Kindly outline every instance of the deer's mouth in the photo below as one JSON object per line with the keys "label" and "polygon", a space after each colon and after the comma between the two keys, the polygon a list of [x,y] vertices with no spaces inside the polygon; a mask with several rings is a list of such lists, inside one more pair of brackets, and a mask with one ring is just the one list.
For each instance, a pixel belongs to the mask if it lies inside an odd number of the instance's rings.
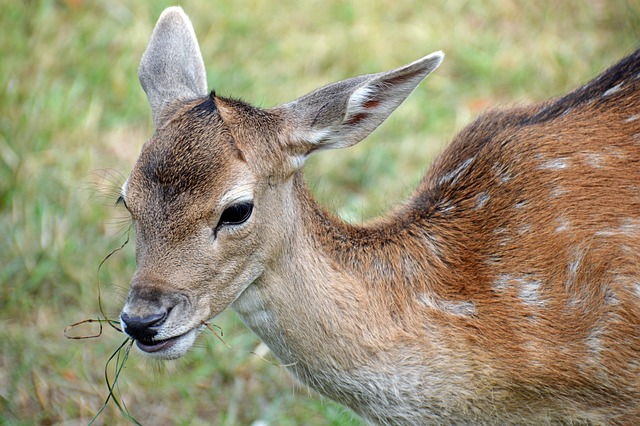
{"label": "deer's mouth", "polygon": [[136,345],[143,351],[149,353],[153,353],[168,349],[174,345],[183,335],[182,335],[162,340],[146,339],[140,339],[136,340]]}
{"label": "deer's mouth", "polygon": [[143,337],[135,339],[136,344],[139,349],[148,355],[156,358],[167,359],[173,359],[178,358],[185,354],[193,344],[200,331],[201,327],[190,329],[190,330],[183,334],[164,339],[147,338]]}

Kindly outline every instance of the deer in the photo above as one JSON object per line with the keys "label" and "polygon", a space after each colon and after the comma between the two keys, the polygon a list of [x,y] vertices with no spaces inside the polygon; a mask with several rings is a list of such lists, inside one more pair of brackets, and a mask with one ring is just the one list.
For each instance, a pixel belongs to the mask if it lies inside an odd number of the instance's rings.
{"label": "deer", "polygon": [[229,306],[299,381],[327,397],[344,405],[373,425],[461,424],[630,424],[640,420],[640,49],[589,82],[564,96],[539,103],[488,110],[460,131],[433,162],[411,196],[384,216],[361,224],[346,223],[315,201],[304,179],[303,166],[309,156],[324,150],[351,147],[374,131],[445,58],[439,51],[391,71],[353,77],[321,88],[283,105],[264,109],[209,91],[203,60],[192,23],[180,7],[170,7],[161,14],[139,66],[139,80],[150,102],[155,134],[144,144],[118,199],[128,210],[135,230],[136,266],[120,318],[123,330],[144,354],[157,359],[178,359],[187,353],[207,322]]}

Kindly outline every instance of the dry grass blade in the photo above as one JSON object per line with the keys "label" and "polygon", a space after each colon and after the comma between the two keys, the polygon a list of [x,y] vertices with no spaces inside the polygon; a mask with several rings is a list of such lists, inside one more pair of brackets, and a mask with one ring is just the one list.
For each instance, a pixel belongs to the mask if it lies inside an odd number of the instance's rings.
{"label": "dry grass blade", "polygon": [[[66,326],[64,332],[65,337],[69,339],[86,339],[97,338],[101,336],[103,331],[103,323],[109,324],[112,328],[121,333],[122,333],[122,329],[119,326],[119,321],[107,317],[104,310],[101,294],[101,287],[99,275],[101,267],[112,255],[124,248],[129,241],[130,231],[130,227],[127,233],[127,237],[123,244],[109,253],[99,264],[97,274],[98,298],[99,308],[104,318],[88,319],[82,320]],[[97,333],[78,336],[70,335],[69,332],[73,329],[82,325],[89,324],[92,323],[99,323],[99,329]]]}
{"label": "dry grass blade", "polygon": [[[102,323],[108,323],[112,328],[121,333],[123,332],[119,325],[119,321],[117,320],[111,319],[106,315],[102,301],[102,295],[100,277],[100,271],[105,262],[114,254],[124,248],[130,240],[130,233],[131,227],[127,230],[126,239],[121,246],[111,251],[100,263],[98,267],[97,274],[98,300],[99,308],[103,318],[87,319],[65,326],[64,333],[65,337],[69,339],[84,339],[97,338],[101,336],[103,331]],[[78,336],[69,335],[70,330],[77,327],[89,323],[99,323],[99,329],[97,333]]]}
{"label": "dry grass blade", "polygon": [[[97,338],[101,336],[103,331],[102,323],[111,321],[113,320],[109,320],[97,318],[98,319],[86,319],[69,325],[65,327],[64,332],[64,336],[68,339],[74,339],[78,340],[85,339]],[[99,329],[97,333],[77,336],[71,335],[68,333],[75,328],[85,324],[89,324],[90,323],[98,323]]]}
{"label": "dry grass blade", "polygon": [[[222,338],[223,334],[222,327],[215,325],[211,325],[203,321],[202,324],[208,328],[214,335],[214,336],[230,349],[237,350],[237,349],[231,346]],[[268,360],[254,351],[250,351],[249,353],[257,357],[263,361],[271,365],[278,367],[290,367],[298,363],[283,364],[275,363]],[[220,334],[217,333],[213,328],[214,327],[220,330]]]}
{"label": "dry grass blade", "polygon": [[[106,362],[104,374],[106,383],[109,393],[101,408],[92,419],[89,424],[93,424],[102,413],[110,401],[113,401],[126,419],[137,425],[141,424],[130,414],[126,405],[121,397],[116,396],[115,392],[118,388],[118,380],[128,358],[134,340],[127,337]],[[121,333],[124,331],[118,326],[119,321],[107,317],[103,306],[101,294],[100,271],[105,262],[114,254],[124,248],[129,241],[131,227],[128,229],[126,239],[121,246],[113,250],[100,262],[97,272],[98,300],[100,311],[104,318],[87,319],[68,325],[64,330],[65,337],[69,339],[88,339],[101,337],[103,332],[103,323],[109,324],[112,328]],[[97,332],[77,336],[69,334],[71,330],[79,326],[96,323],[100,326]],[[112,382],[109,376],[109,366],[115,359],[115,371]]]}
{"label": "dry grass blade", "polygon": [[102,300],[101,288],[100,275],[100,271],[105,262],[113,255],[123,249],[127,245],[130,240],[130,234],[132,227],[130,225],[126,233],[126,238],[121,246],[111,251],[100,263],[97,270],[98,301],[100,311],[104,318],[106,319],[110,326],[119,332],[122,332],[122,329],[116,325],[120,322],[109,320],[105,312]]}
{"label": "dry grass blade", "polygon": [[[214,335],[217,339],[221,341],[224,345],[233,350],[234,348],[227,343],[226,342],[222,337],[223,335],[223,331],[221,327],[216,325],[211,325],[203,321],[202,324],[208,328]],[[213,328],[214,326],[220,330],[220,334],[217,333]]]}

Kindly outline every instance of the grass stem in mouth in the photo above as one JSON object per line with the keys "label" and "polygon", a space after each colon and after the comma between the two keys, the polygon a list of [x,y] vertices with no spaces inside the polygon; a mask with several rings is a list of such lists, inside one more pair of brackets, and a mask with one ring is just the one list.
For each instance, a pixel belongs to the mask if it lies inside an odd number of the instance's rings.
{"label": "grass stem in mouth", "polygon": [[[124,400],[120,397],[116,396],[115,392],[118,387],[118,380],[121,373],[127,360],[134,341],[128,337],[123,342],[110,357],[105,366],[105,380],[109,393],[103,405],[89,423],[91,426],[104,410],[111,399],[116,405],[126,419],[137,425],[141,425],[129,412]],[[115,358],[115,374],[113,378],[113,382],[110,381],[109,374],[109,365]]]}

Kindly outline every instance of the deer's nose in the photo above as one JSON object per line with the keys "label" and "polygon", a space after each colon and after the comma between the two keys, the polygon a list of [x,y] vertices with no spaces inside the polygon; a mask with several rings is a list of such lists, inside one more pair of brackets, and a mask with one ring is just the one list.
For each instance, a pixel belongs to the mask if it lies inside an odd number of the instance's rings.
{"label": "deer's nose", "polygon": [[150,315],[142,317],[130,316],[124,312],[121,315],[121,321],[124,327],[124,332],[135,340],[149,340],[158,334],[157,328],[159,327],[165,322],[168,315],[168,310],[162,309],[163,310]]}

